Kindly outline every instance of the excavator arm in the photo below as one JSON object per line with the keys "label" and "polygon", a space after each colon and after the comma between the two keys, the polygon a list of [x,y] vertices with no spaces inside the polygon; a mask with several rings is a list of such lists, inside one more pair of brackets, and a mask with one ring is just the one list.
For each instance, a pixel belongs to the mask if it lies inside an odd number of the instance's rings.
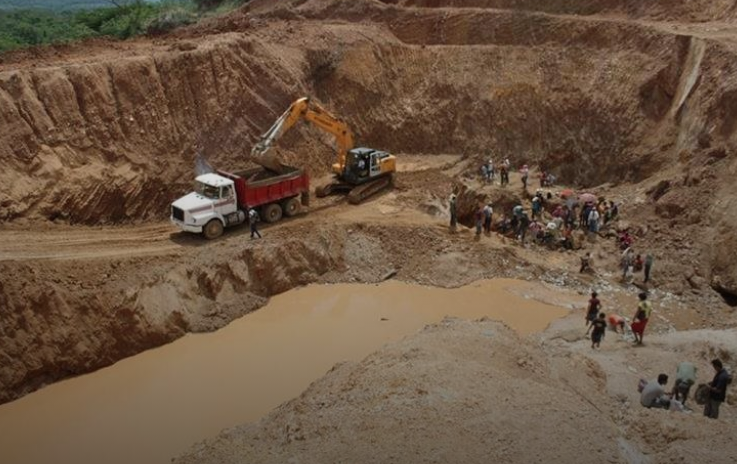
{"label": "excavator arm", "polygon": [[333,170],[337,173],[341,173],[345,167],[347,152],[352,149],[354,144],[353,133],[346,123],[333,115],[318,104],[305,97],[294,101],[290,106],[276,121],[269,130],[264,133],[253,148],[251,153],[255,162],[267,168],[278,172],[281,167],[280,163],[267,155],[272,146],[278,139],[301,119],[310,122],[322,130],[334,135],[337,144],[338,154],[337,163],[333,165]]}

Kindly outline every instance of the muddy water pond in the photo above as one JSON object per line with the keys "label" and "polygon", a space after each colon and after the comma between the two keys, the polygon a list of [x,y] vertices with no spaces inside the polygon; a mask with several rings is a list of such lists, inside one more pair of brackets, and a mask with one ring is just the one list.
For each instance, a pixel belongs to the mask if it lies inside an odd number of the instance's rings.
{"label": "muddy water pond", "polygon": [[325,374],[335,363],[348,360],[358,361],[388,342],[396,341],[448,316],[473,319],[485,316],[503,321],[523,335],[542,330],[553,320],[569,312],[521,295],[534,292],[534,284],[509,280],[488,280],[453,290],[423,287],[391,281],[376,285],[351,284],[306,286],[272,298],[269,304],[214,333],[188,335],[173,343],[124,360],[93,373],[52,385],[14,402],[0,406],[0,463],[15,464],[164,464],[196,442],[219,433],[224,428],[259,419],[281,403],[300,394],[313,381]]}

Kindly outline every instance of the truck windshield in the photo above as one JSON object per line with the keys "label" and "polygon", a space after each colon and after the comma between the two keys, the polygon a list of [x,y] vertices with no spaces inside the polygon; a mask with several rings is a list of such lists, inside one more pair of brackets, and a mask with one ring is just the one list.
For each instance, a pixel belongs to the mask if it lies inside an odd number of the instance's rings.
{"label": "truck windshield", "polygon": [[199,194],[205,197],[212,199],[219,199],[220,197],[219,192],[219,188],[199,182],[195,182],[195,191]]}

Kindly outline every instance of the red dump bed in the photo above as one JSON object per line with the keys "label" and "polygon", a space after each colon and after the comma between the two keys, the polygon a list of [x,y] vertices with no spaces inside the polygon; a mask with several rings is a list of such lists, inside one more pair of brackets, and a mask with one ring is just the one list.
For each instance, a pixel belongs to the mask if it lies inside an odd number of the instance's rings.
{"label": "red dump bed", "polygon": [[243,209],[256,207],[300,195],[305,192],[309,192],[309,179],[307,173],[300,169],[285,166],[285,173],[278,174],[260,167],[237,173],[231,173],[218,170],[218,174],[234,181],[239,205]]}

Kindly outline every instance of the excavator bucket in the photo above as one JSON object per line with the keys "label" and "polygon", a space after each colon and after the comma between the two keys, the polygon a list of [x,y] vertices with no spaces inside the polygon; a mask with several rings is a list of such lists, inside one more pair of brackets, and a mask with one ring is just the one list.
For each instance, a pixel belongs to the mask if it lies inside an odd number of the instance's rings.
{"label": "excavator bucket", "polygon": [[281,174],[284,173],[284,169],[283,165],[279,162],[274,154],[267,152],[267,153],[255,156],[252,157],[252,161],[268,170]]}

